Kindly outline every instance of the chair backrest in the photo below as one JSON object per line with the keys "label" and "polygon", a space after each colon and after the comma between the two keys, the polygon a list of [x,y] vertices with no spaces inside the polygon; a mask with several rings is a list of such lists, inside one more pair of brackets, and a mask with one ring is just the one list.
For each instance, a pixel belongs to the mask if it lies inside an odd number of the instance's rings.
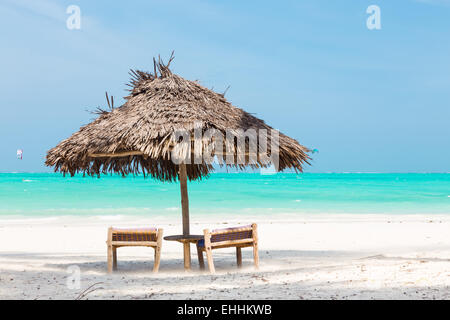
{"label": "chair backrest", "polygon": [[244,226],[236,227],[220,229],[215,229],[211,231],[211,243],[216,242],[229,241],[236,240],[253,239],[253,229],[255,225],[248,225]]}
{"label": "chair backrest", "polygon": [[154,228],[111,228],[111,240],[114,241],[157,241],[158,233],[158,229]]}

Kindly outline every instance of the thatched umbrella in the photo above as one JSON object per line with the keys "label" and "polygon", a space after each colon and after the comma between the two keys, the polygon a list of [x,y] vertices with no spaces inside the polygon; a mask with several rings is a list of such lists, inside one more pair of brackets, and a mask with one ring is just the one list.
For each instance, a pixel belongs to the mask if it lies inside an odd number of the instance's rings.
{"label": "thatched umbrella", "polygon": [[[97,175],[110,173],[150,175],[160,181],[180,181],[183,224],[183,235],[189,235],[189,209],[187,187],[187,179],[194,180],[206,177],[214,170],[212,163],[198,156],[204,153],[215,156],[220,164],[241,169],[247,166],[255,168],[268,167],[276,159],[278,172],[289,167],[301,173],[303,163],[308,161],[308,149],[290,137],[276,132],[262,120],[234,106],[225,99],[224,95],[201,86],[198,82],[186,80],[170,71],[169,66],[173,58],[173,54],[167,64],[154,60],[154,72],[131,71],[130,94],[123,105],[117,108],[112,107],[108,110],[98,109],[99,117],[47,152],[46,166],[54,166],[55,170],[72,176],[79,172],[89,175]],[[244,137],[245,151],[238,141],[243,131],[248,132],[253,131],[268,131],[266,140],[268,147],[254,152],[255,143]],[[188,134],[188,141],[176,134],[182,131]],[[220,137],[224,137],[222,147],[210,142],[218,142]],[[203,135],[209,130],[214,132],[212,136]],[[263,144],[258,139],[258,147]]]}

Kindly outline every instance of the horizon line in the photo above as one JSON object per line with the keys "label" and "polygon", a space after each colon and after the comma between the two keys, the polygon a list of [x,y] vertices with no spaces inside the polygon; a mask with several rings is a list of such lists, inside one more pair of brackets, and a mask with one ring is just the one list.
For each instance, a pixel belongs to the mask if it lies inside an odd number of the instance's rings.
{"label": "horizon line", "polygon": [[[337,171],[315,172],[279,172],[267,174],[262,174],[259,172],[249,172],[240,171],[236,172],[212,172],[209,174],[225,174],[229,173],[236,174],[259,174],[267,176],[267,175],[284,174],[450,174],[450,172],[431,171],[431,172],[420,171],[414,172],[416,171],[398,172],[386,172],[364,171],[354,171],[356,172],[348,171]],[[14,171],[8,172],[4,171],[0,171],[0,174],[63,174],[58,172],[34,171],[36,172],[30,171]],[[121,174],[108,173],[106,174],[101,174],[102,176],[113,175],[119,175]],[[78,173],[75,175],[81,175],[84,173]],[[134,175],[143,175],[141,173]],[[87,177],[90,175],[86,175]],[[71,175],[67,174],[69,176]]]}

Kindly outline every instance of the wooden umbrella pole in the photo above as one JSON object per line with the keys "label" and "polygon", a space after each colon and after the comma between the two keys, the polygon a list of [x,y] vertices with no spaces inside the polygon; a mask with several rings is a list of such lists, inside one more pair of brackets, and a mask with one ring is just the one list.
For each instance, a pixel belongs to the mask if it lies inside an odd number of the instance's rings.
{"label": "wooden umbrella pole", "polygon": [[180,183],[181,197],[182,211],[183,231],[183,235],[188,235],[190,234],[189,225],[189,204],[187,186],[187,177],[186,164],[183,163],[179,165],[179,177]]}
{"label": "wooden umbrella pole", "polygon": [[[181,195],[182,211],[183,231],[183,235],[186,236],[190,234],[189,225],[189,205],[187,187],[187,177],[186,164],[183,163],[179,165],[179,175]],[[186,271],[190,270],[191,261],[190,252],[190,245],[189,241],[183,242],[184,260],[184,267]]]}

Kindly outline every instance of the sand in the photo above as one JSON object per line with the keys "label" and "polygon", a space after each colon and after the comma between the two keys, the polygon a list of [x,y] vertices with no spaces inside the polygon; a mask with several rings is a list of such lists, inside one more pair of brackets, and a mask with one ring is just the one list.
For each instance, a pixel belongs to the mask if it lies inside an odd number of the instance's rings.
{"label": "sand", "polygon": [[[450,218],[443,216],[418,216],[323,215],[297,217],[293,216],[274,219],[265,217],[241,218],[239,223],[258,222],[260,241],[260,270],[253,269],[252,249],[243,249],[243,269],[237,269],[234,249],[214,250],[216,274],[212,275],[198,269],[196,253],[192,245],[192,272],[184,272],[181,244],[164,241],[159,274],[152,274],[153,248],[122,248],[118,250],[118,271],[112,275],[106,274],[106,232],[108,226],[149,226],[155,224],[164,228],[164,235],[179,234],[181,227],[179,217],[161,219],[121,217],[22,219],[1,219],[0,224],[0,299],[294,299],[450,299]],[[192,217],[191,234],[200,234],[204,228],[227,227],[237,225],[237,221],[216,218],[200,219]],[[75,278],[79,269],[79,284],[70,280]]]}

